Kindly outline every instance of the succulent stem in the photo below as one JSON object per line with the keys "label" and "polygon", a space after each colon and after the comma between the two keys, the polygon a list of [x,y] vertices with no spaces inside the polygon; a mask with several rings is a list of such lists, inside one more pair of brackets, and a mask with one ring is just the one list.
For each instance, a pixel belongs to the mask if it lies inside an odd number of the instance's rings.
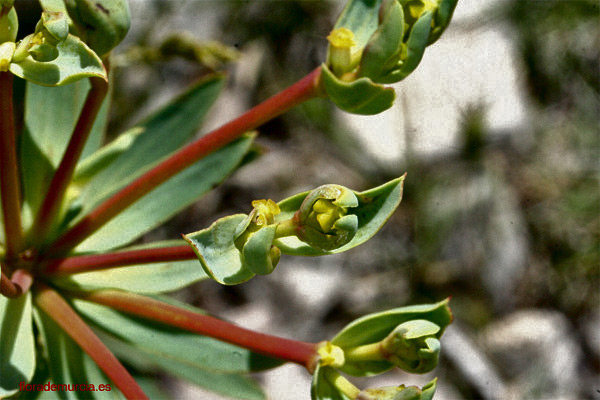
{"label": "succulent stem", "polygon": [[48,275],[65,275],[116,267],[150,263],[179,261],[195,259],[197,258],[193,250],[188,244],[178,246],[154,248],[121,251],[113,253],[94,254],[77,256],[52,260],[44,267],[44,273]]}
{"label": "succulent stem", "polygon": [[21,194],[18,163],[16,151],[16,134],[14,125],[13,102],[13,75],[9,72],[0,72],[0,189],[0,193],[6,250],[6,258],[10,260],[16,257],[23,248],[23,237],[21,215]]}
{"label": "succulent stem", "polygon": [[60,295],[60,294],[44,284],[38,283],[36,286],[36,292],[34,300],[38,307],[57,323],[65,333],[79,345],[94,361],[102,370],[116,385],[127,399],[147,399],[147,397],[134,379],[113,354],[96,335],[92,330]]}
{"label": "succulent stem", "polygon": [[180,308],[151,298],[136,294],[114,290],[102,290],[93,292],[82,292],[72,293],[75,297],[107,306],[117,310],[170,325],[189,331],[212,337],[219,340],[240,346],[261,354],[302,365],[309,368],[317,354],[317,344],[293,340],[256,332],[207,315]]}
{"label": "succulent stem", "polygon": [[116,215],[161,184],[205,156],[233,141],[243,134],[286,112],[293,107],[319,95],[319,78],[322,70],[318,67],[308,75],[288,88],[268,99],[235,119],[184,147],[125,187],[101,204],[57,240],[52,249],[54,255],[61,255],[67,253],[88,237]]}
{"label": "succulent stem", "polygon": [[41,241],[45,240],[57,218],[59,215],[62,203],[69,184],[72,178],[75,168],[84,148],[104,99],[108,91],[108,82],[101,78],[93,77],[90,80],[91,86],[69,142],[62,159],[50,183],[48,191],[38,212],[30,233]]}

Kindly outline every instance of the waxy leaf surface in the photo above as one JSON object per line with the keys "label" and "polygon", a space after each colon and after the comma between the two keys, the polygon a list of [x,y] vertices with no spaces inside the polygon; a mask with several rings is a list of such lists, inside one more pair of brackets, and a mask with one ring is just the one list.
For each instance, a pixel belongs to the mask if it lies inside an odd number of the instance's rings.
{"label": "waxy leaf surface", "polygon": [[51,61],[44,62],[36,61],[30,56],[17,63],[11,63],[9,68],[12,73],[21,78],[33,83],[46,86],[55,86],[64,85],[88,77],[98,77],[106,80],[107,76],[106,71],[99,57],[84,43],[77,37],[69,34],[66,39],[57,45],[58,53],[58,57]]}
{"label": "waxy leaf surface", "polygon": [[32,379],[36,364],[36,359],[32,321],[31,292],[14,299],[0,296],[0,355],[1,359],[0,366],[0,398],[6,397],[19,391],[19,382],[27,383]]}

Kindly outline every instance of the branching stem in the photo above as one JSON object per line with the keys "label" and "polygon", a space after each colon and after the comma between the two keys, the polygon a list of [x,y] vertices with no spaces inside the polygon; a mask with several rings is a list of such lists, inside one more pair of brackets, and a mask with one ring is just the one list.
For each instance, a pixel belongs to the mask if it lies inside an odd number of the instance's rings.
{"label": "branching stem", "polygon": [[18,163],[16,151],[16,135],[14,123],[13,104],[13,75],[9,72],[0,72],[0,193],[6,249],[6,258],[10,260],[16,257],[23,248],[23,237],[21,215],[21,193]]}
{"label": "branching stem", "polygon": [[293,340],[265,334],[249,330],[213,317],[177,307],[151,298],[136,294],[114,290],[102,290],[102,291],[74,293],[75,297],[107,306],[120,311],[157,321],[189,331],[212,337],[222,341],[240,346],[261,354],[296,363],[304,366],[309,369],[314,365],[314,360],[317,355],[317,344]]}
{"label": "branching stem", "polygon": [[102,370],[115,384],[128,399],[147,399],[147,397],[134,379],[113,354],[96,335],[91,329],[62,297],[55,291],[46,285],[39,283],[36,286],[36,294],[34,299],[39,308],[42,310],[60,326],[66,334],[78,344],[95,362]]}
{"label": "branching stem", "polygon": [[184,147],[125,187],[101,204],[57,240],[52,249],[53,254],[62,255],[73,249],[112,218],[158,186],[205,156],[231,142],[243,134],[282,114],[295,106],[319,95],[319,79],[321,72],[320,66],[302,79],[286,89],[261,103],[235,119]]}
{"label": "branching stem", "polygon": [[39,240],[43,241],[46,237],[59,214],[64,197],[76,167],[100,109],[108,91],[108,82],[101,78],[93,77],[90,80],[91,86],[69,142],[64,154],[49,186],[49,189],[39,210],[31,230],[32,235]]}
{"label": "branching stem", "polygon": [[44,269],[44,273],[48,275],[65,275],[115,267],[141,264],[163,262],[167,262],[189,260],[197,258],[193,250],[189,245],[185,245],[168,247],[143,249],[116,252],[114,253],[94,254],[70,257],[51,261]]}

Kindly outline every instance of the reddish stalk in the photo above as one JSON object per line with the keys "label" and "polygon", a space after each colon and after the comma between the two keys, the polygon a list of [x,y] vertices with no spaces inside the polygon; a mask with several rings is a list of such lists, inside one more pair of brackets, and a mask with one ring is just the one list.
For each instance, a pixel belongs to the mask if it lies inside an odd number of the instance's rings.
{"label": "reddish stalk", "polygon": [[21,217],[21,192],[17,157],[16,152],[16,134],[14,124],[13,101],[13,75],[9,72],[0,72],[0,191],[6,247],[6,258],[10,260],[16,257],[19,252],[23,250],[23,237]]}
{"label": "reddish stalk", "polygon": [[53,260],[45,267],[44,273],[48,275],[65,275],[115,267],[149,263],[179,261],[195,259],[196,256],[193,250],[189,245],[185,245],[159,248],[141,249],[137,250],[121,251],[113,253],[84,255]]}
{"label": "reddish stalk", "polygon": [[20,296],[23,292],[20,286],[16,285],[2,272],[0,274],[0,294],[6,297],[11,298],[16,298]]}
{"label": "reddish stalk", "polygon": [[24,294],[28,292],[33,282],[33,277],[30,272],[24,269],[16,269],[12,275],[11,280],[16,286],[20,287],[22,294]]}
{"label": "reddish stalk", "polygon": [[100,109],[108,91],[108,82],[101,78],[93,77],[90,80],[91,86],[69,142],[62,159],[57,169],[49,186],[49,189],[39,210],[31,230],[35,237],[43,241],[46,237],[57,217],[66,191],[73,175],[74,171],[91,131],[97,115]]}
{"label": "reddish stalk", "polygon": [[89,301],[108,306],[114,309],[164,323],[173,326],[192,332],[212,337],[216,339],[243,347],[255,352],[302,365],[310,370],[313,366],[316,355],[317,344],[293,340],[255,332],[213,317],[183,309],[157,300],[136,294],[114,290],[101,290],[103,291],[73,293],[77,297]]}
{"label": "reddish stalk", "polygon": [[59,294],[49,287],[43,284],[38,284],[35,299],[36,304],[62,328],[64,332],[76,342],[94,361],[100,368],[115,384],[128,399],[147,399],[147,397],[134,379],[113,354],[94,333],[91,329]]}
{"label": "reddish stalk", "polygon": [[53,254],[61,255],[66,253],[74,248],[113,217],[161,184],[205,156],[231,142],[245,133],[284,113],[295,106],[319,95],[318,82],[321,72],[321,68],[317,68],[308,75],[288,88],[266,100],[235,119],[184,147],[173,155],[138,178],[101,204],[57,240],[52,249]]}

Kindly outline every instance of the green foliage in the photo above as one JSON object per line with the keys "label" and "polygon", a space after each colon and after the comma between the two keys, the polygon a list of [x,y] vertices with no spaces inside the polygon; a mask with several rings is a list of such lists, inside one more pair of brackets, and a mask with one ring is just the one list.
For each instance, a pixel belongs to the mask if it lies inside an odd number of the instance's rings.
{"label": "green foliage", "polygon": [[[254,202],[255,208],[249,215],[238,214],[219,219],[208,228],[184,236],[196,253],[203,268],[210,277],[220,283],[231,285],[242,283],[258,274],[271,273],[279,260],[278,253],[291,255],[312,256],[332,254],[348,250],[363,243],[372,237],[383,225],[399,205],[402,195],[403,176],[379,187],[363,192],[355,192],[338,185],[326,185],[309,192],[304,192],[283,200],[271,208],[277,211],[267,216],[262,203]],[[326,204],[324,212],[315,214],[315,206],[320,204]],[[238,241],[243,238],[243,245]]]}
{"label": "green foliage", "polygon": [[0,365],[0,396],[5,397],[15,393],[19,390],[19,382],[29,382],[33,377],[36,365],[36,354],[35,350],[32,317],[31,295],[27,294],[17,299],[9,299],[0,295],[0,338],[0,351],[2,358]]}
{"label": "green foliage", "polygon": [[[413,373],[422,373],[427,372],[436,366],[440,349],[439,339],[445,329],[452,321],[452,315],[448,306],[448,299],[434,304],[404,307],[365,316],[353,322],[340,331],[327,345],[326,351],[322,352],[315,371],[312,384],[312,396],[313,400],[380,399],[431,399],[435,390],[435,381],[429,383],[421,389],[404,386],[374,389],[368,389],[356,394],[357,389],[340,375],[338,371],[355,376],[368,376],[380,374],[396,366]],[[332,358],[332,347],[342,354]]]}
{"label": "green foliage", "polygon": [[[123,39],[131,23],[127,1],[40,0],[41,16],[33,32],[25,32],[17,43],[18,20],[12,1],[0,0],[0,103],[2,114],[0,150],[3,171],[17,182],[2,178],[1,242],[2,280],[0,303],[0,397],[16,395],[20,382],[47,384],[115,383],[111,392],[59,391],[57,398],[123,398],[139,391],[123,382],[134,383],[108,349],[124,361],[144,388],[161,398],[164,394],[148,383],[148,376],[159,371],[186,379],[211,391],[234,398],[260,400],[268,397],[249,375],[293,361],[314,372],[313,395],[314,399],[430,399],[435,389],[435,380],[421,389],[403,386],[360,391],[338,373],[360,376],[378,374],[396,365],[416,374],[430,370],[437,364],[440,335],[452,319],[446,303],[397,309],[364,317],[344,328],[331,342],[307,343],[246,330],[207,315],[204,311],[158,294],[178,290],[209,277],[222,284],[236,284],[273,271],[282,255],[319,256],[350,250],[373,237],[397,209],[402,197],[404,176],[362,193],[331,183],[275,203],[271,200],[254,200],[250,213],[222,217],[206,229],[183,236],[190,248],[181,239],[136,245],[131,244],[212,190],[247,161],[257,133],[251,130],[324,91],[340,108],[360,114],[375,114],[392,105],[395,91],[379,84],[399,81],[417,66],[426,45],[433,42],[449,21],[455,2],[351,1],[335,28],[348,28],[348,41],[358,39],[358,49],[332,43],[327,62],[262,108],[256,108],[220,129],[193,139],[225,84],[224,74],[209,74],[175,99],[109,143],[104,143],[110,100],[107,96],[110,51]],[[178,39],[173,54],[163,47],[161,55],[175,54],[199,60],[215,69],[221,64],[210,57],[233,58],[237,53],[215,45],[206,54],[196,42]],[[24,113],[13,121],[13,75],[25,81]],[[52,269],[83,260],[91,263],[76,272]],[[25,392],[24,398],[39,397]]]}
{"label": "green foliage", "polygon": [[[18,77],[40,85],[49,86],[55,86],[64,85],[88,77],[96,77],[107,79],[106,71],[99,57],[82,41],[77,37],[69,34],[66,39],[56,44],[56,58],[49,60],[34,56],[37,49],[35,42],[37,38],[33,36],[24,39],[15,51],[15,57],[20,56],[19,59],[14,59],[10,66],[10,71]],[[47,48],[43,48],[39,51],[48,52]]]}
{"label": "green foliage", "polygon": [[395,97],[394,90],[381,85],[399,82],[415,70],[422,58],[426,47],[436,41],[447,26],[458,0],[417,1],[397,0],[380,0],[376,1],[352,0],[347,5],[336,23],[335,28],[329,38],[329,48],[327,61],[323,66],[323,89],[334,103],[343,110],[353,113],[366,115],[379,113],[391,107]]}

